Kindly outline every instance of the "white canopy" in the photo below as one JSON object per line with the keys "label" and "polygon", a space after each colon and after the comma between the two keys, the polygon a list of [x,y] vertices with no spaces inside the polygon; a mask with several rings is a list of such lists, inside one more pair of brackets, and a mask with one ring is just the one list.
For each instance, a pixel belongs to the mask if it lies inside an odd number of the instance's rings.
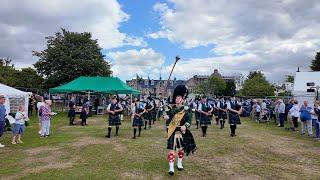
{"label": "white canopy", "polygon": [[10,111],[10,105],[9,98],[24,98],[25,108],[26,108],[26,112],[28,112],[29,95],[30,93],[19,90],[6,85],[0,83],[0,95],[4,95],[6,98],[6,104],[5,102],[6,112],[9,113]]}
{"label": "white canopy", "polygon": [[316,89],[315,92],[307,92],[307,89],[311,88],[307,86],[307,83],[314,83],[314,86],[320,86],[320,71],[315,71],[313,72],[296,72],[294,80],[293,94],[299,102],[300,103],[302,103],[304,99],[310,102],[313,102],[315,98],[316,94]]}
{"label": "white canopy", "polygon": [[307,83],[312,82],[316,85],[314,86],[320,86],[320,71],[316,71],[312,72],[296,72],[294,82],[294,86],[293,91],[296,92],[307,92],[307,89],[310,87],[307,87]]}

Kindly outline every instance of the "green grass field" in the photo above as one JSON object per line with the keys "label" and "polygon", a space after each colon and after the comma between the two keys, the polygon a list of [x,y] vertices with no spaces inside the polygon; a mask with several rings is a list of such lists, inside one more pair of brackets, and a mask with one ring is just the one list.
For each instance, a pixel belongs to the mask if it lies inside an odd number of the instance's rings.
{"label": "green grass field", "polygon": [[31,123],[22,139],[25,144],[11,145],[11,132],[6,132],[1,141],[7,146],[0,150],[0,179],[170,179],[281,179],[320,179],[320,142],[315,142],[311,138],[283,130],[271,124],[257,124],[246,119],[242,119],[242,125],[238,127],[237,132],[238,136],[233,138],[229,137],[229,127],[221,130],[215,125],[209,126],[207,138],[200,137],[200,132],[193,124],[192,129],[198,148],[195,154],[185,158],[184,163],[185,171],[176,173],[174,177],[168,177],[167,173],[168,169],[164,121],[157,121],[151,130],[142,130],[142,137],[133,140],[131,123],[127,118],[120,127],[119,137],[105,138],[106,130],[106,117],[92,117],[88,120],[89,126],[85,127],[77,126],[69,127],[66,114],[62,113],[53,118],[51,132],[52,136],[41,140],[37,133],[38,129],[35,118],[31,118]]}

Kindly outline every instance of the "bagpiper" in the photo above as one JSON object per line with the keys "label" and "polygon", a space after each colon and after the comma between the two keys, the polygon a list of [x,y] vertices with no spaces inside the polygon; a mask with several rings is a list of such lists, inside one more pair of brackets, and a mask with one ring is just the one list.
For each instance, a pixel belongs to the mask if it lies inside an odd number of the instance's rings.
{"label": "bagpiper", "polygon": [[199,103],[200,99],[197,95],[197,97],[195,97],[195,101],[193,103],[194,110],[196,123],[196,128],[198,129],[199,128],[200,114],[198,110],[198,109],[200,102]]}
{"label": "bagpiper", "polygon": [[220,129],[223,129],[224,127],[225,121],[227,118],[227,106],[226,102],[225,102],[223,97],[220,97],[220,99],[217,103],[216,109],[217,107],[218,111],[218,117],[220,124]]}
{"label": "bagpiper", "polygon": [[202,96],[201,102],[198,107],[198,111],[200,115],[200,124],[202,131],[202,136],[206,138],[207,130],[208,125],[211,125],[211,119],[210,119],[213,109],[207,102],[207,98],[206,96]]}
{"label": "bagpiper", "polygon": [[145,120],[145,126],[144,128],[146,131],[147,127],[148,122],[149,124],[149,130],[151,127],[151,123],[153,119],[153,111],[154,107],[152,102],[152,98],[150,97],[148,97],[147,100],[145,108],[144,118]]}
{"label": "bagpiper", "polygon": [[113,96],[111,102],[108,106],[107,109],[107,111],[109,115],[108,123],[109,121],[108,131],[107,135],[104,137],[110,138],[111,136],[111,134],[112,126],[116,126],[116,131],[115,136],[118,136],[119,127],[121,124],[120,116],[120,112],[122,112],[123,108],[121,104],[117,102],[117,96]]}
{"label": "bagpiper", "polygon": [[174,90],[172,100],[175,102],[172,102],[172,109],[165,113],[164,118],[166,120],[168,120],[169,124],[167,131],[167,145],[168,153],[167,158],[169,162],[169,175],[174,175],[174,163],[176,155],[178,156],[177,165],[178,171],[182,171],[183,169],[182,161],[186,152],[187,157],[191,153],[195,152],[197,148],[192,134],[189,129],[191,125],[191,118],[189,110],[188,112],[188,107],[183,105],[184,103],[184,99],[188,96],[188,92],[187,88],[183,85],[178,85]]}
{"label": "bagpiper", "polygon": [[141,133],[141,127],[143,126],[143,122],[142,115],[145,113],[144,104],[141,102],[136,98],[133,106],[132,113],[132,119],[133,133],[133,139],[137,138],[136,137],[137,127],[138,129],[138,137],[140,137]]}
{"label": "bagpiper", "polygon": [[227,103],[227,108],[229,113],[229,117],[230,131],[231,131],[230,136],[232,137],[236,136],[236,132],[237,124],[241,124],[240,117],[241,112],[242,114],[242,108],[240,104],[236,101],[235,96],[232,96],[230,101],[228,102]]}

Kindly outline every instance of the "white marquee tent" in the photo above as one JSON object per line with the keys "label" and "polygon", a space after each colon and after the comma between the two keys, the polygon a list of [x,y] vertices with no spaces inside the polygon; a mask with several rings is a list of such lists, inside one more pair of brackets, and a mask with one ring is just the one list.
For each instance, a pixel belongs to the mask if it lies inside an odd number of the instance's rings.
{"label": "white marquee tent", "polygon": [[6,101],[5,105],[6,109],[6,112],[9,113],[13,105],[19,105],[24,104],[26,109],[26,112],[28,112],[29,95],[32,93],[22,91],[8,86],[0,83],[0,95],[4,95],[6,97]]}
{"label": "white marquee tent", "polygon": [[316,71],[314,72],[296,72],[294,81],[293,94],[296,99],[301,103],[305,100],[309,101],[310,105],[313,105],[313,101],[315,100],[316,94],[316,89],[315,92],[307,92],[307,89],[311,88],[307,86],[307,83],[314,83],[314,86],[320,86],[320,71]]}

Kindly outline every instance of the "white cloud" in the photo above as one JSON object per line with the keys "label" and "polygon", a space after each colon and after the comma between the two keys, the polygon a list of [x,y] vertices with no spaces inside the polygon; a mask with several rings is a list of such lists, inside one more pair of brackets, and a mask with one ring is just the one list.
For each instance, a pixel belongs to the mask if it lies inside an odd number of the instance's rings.
{"label": "white cloud", "polygon": [[133,49],[125,51],[122,51],[112,52],[107,55],[113,60],[113,64],[112,69],[114,73],[113,74],[120,77],[124,80],[128,79],[135,78],[137,73],[140,76],[147,77],[149,74],[150,78],[158,78],[159,76],[160,70],[164,63],[165,59],[165,57],[161,54],[157,52],[150,48],[146,49],[144,48],[139,50]]}
{"label": "white cloud", "polygon": [[[283,77],[285,73],[293,73],[299,65],[302,69],[307,70],[311,60],[320,46],[320,3],[316,0],[303,1],[297,0],[274,0],[266,1],[244,0],[235,1],[219,0],[212,1],[204,0],[190,0],[187,2],[183,0],[171,0],[167,3],[158,3],[154,5],[154,11],[158,12],[160,16],[160,23],[161,28],[159,31],[150,33],[148,36],[155,39],[162,38],[166,38],[175,43],[180,43],[185,49],[190,49],[201,46],[214,45],[213,52],[221,56],[220,58],[194,59],[189,61],[202,67],[199,73],[205,71],[212,72],[212,65],[211,60],[216,60],[221,69],[226,66],[225,71],[230,72],[240,70],[244,71],[255,70],[263,70],[270,80],[276,81]],[[244,63],[237,57],[230,56],[238,52],[250,54],[250,58]],[[202,64],[207,63],[207,68]],[[226,64],[227,60],[231,62]]]}
{"label": "white cloud", "polygon": [[130,15],[123,12],[119,3],[115,0],[102,1],[98,0],[71,0],[65,1],[61,0],[47,1],[40,0],[24,1],[20,1],[2,0],[0,8],[0,57],[11,57],[17,65],[29,64],[34,63],[36,59],[31,54],[32,50],[43,50],[45,47],[45,37],[51,35],[60,30],[61,27],[71,31],[82,32],[91,32],[94,39],[97,39],[100,46],[107,49],[110,48],[120,47],[124,45],[141,46],[146,46],[146,42],[140,37],[134,37],[119,31],[119,26],[124,22],[130,20]]}

